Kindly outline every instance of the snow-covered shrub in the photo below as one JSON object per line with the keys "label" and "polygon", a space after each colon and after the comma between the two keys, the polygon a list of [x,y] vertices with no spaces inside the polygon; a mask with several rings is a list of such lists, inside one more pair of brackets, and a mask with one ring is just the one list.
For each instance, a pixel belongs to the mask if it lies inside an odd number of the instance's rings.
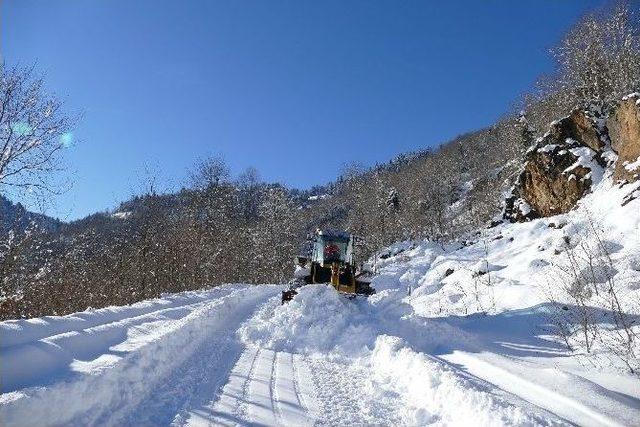
{"label": "snow-covered shrub", "polygon": [[555,263],[555,273],[551,279],[547,292],[555,309],[550,315],[550,319],[570,350],[584,350],[588,354],[597,354],[605,351],[617,357],[632,373],[640,373],[640,326],[637,321],[640,306],[636,300],[627,296],[628,287],[614,264],[611,253],[620,249],[619,245],[604,239],[604,231],[588,216],[586,227],[581,233],[566,240],[572,242],[564,247],[563,257]]}

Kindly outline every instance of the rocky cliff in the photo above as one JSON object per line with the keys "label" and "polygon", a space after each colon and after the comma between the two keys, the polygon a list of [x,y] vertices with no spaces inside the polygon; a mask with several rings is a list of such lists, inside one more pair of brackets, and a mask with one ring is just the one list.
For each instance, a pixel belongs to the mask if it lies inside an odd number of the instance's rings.
{"label": "rocky cliff", "polygon": [[640,94],[637,93],[624,98],[615,110],[609,117],[607,121],[607,126],[612,148],[618,154],[613,176],[615,180],[631,182],[636,181],[640,178]]}
{"label": "rocky cliff", "polygon": [[594,184],[600,181],[604,175],[610,174],[615,181],[623,184],[637,181],[640,177],[640,94],[633,94],[623,99],[606,118],[600,119],[589,113],[581,110],[575,110],[568,116],[551,124],[548,132],[531,147],[525,155],[522,171],[518,177],[509,197],[505,201],[504,218],[513,221],[522,221],[564,213],[572,209],[585,193],[589,192]]}

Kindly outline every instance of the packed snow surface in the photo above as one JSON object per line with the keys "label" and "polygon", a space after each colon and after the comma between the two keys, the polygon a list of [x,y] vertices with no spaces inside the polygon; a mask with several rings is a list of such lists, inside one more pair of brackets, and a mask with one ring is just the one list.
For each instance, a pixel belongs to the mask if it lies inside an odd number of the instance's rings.
{"label": "packed snow surface", "polygon": [[[454,243],[400,242],[384,251],[373,284],[378,293],[368,298],[345,299],[326,284],[303,286],[288,304],[280,305],[281,285],[226,285],[203,291],[170,295],[125,307],[113,307],[65,316],[0,322],[0,426],[63,425],[150,426],[267,425],[301,426],[322,425],[587,425],[637,425],[640,418],[640,380],[625,365],[596,343],[588,356],[571,331],[575,349],[571,353],[560,338],[552,315],[560,303],[570,313],[577,309],[561,293],[566,254],[596,246],[605,248],[606,256],[594,256],[575,277],[589,276],[603,296],[614,281],[625,301],[638,301],[640,290],[640,199],[632,200],[639,186],[615,187],[605,177],[572,213],[520,224],[503,224]],[[593,307],[594,316],[607,332],[616,333],[608,306]],[[624,307],[637,326],[640,322],[637,306]]]}

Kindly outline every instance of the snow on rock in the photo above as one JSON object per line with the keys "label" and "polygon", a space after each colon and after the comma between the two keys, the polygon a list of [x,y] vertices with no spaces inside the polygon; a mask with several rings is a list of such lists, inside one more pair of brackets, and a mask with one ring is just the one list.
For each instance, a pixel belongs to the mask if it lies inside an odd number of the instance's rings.
{"label": "snow on rock", "polygon": [[578,168],[588,169],[590,172],[580,179],[587,179],[591,180],[592,184],[598,184],[602,179],[604,170],[596,160],[598,154],[588,147],[569,148],[569,150],[576,158],[574,163],[563,171],[564,174],[569,174],[570,179],[576,176],[571,173]]}
{"label": "snow on rock", "polygon": [[475,275],[483,275],[492,272],[499,271],[505,268],[505,266],[498,265],[489,263],[487,260],[481,260],[474,264],[472,268]]}
{"label": "snow on rock", "polygon": [[589,114],[581,110],[575,110],[568,116],[550,125],[549,131],[525,154],[524,167],[512,192],[505,202],[504,217],[513,221],[526,221],[534,218],[550,216],[567,212],[595,185],[599,183],[603,175],[604,155],[606,147],[597,124]]}
{"label": "snow on rock", "polygon": [[631,162],[624,162],[623,165],[625,169],[629,172],[634,172],[638,169],[640,169],[640,155],[635,161]]}
{"label": "snow on rock", "polygon": [[544,146],[537,149],[538,152],[546,153],[555,151],[558,146],[557,144],[548,144]]}

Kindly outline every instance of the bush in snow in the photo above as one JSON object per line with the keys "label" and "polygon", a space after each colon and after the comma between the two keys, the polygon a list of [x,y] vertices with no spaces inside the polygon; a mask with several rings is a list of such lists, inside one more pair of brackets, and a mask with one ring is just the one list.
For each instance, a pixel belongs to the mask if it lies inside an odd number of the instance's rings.
{"label": "bush in snow", "polygon": [[582,235],[566,236],[562,259],[555,263],[555,273],[546,291],[555,309],[550,315],[550,320],[557,328],[560,335],[570,350],[583,350],[588,354],[594,354],[599,349],[603,349],[616,356],[633,373],[640,373],[640,326],[637,321],[638,316],[633,314],[640,312],[640,306],[637,301],[625,295],[628,289],[620,283],[617,270],[611,257],[612,243],[605,240],[603,232],[592,219],[588,219],[588,228]]}

